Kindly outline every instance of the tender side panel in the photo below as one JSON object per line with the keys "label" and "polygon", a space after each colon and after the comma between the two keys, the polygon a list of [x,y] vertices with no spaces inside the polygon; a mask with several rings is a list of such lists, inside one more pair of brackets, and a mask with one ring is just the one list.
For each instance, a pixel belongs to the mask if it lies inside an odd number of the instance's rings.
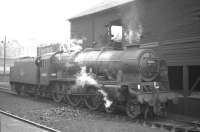
{"label": "tender side panel", "polygon": [[34,62],[35,61],[30,61],[28,62],[16,62],[14,66],[14,67],[11,68],[10,78],[10,82],[26,83],[29,84],[37,84],[37,68]]}

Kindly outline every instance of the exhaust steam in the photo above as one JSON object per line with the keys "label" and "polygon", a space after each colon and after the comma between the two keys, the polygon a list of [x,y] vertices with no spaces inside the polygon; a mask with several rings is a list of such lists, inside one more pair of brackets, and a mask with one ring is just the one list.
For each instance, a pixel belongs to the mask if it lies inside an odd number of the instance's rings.
{"label": "exhaust steam", "polygon": [[92,75],[87,73],[86,71],[86,67],[81,67],[81,70],[79,74],[77,75],[76,80],[76,85],[81,86],[83,89],[85,85],[91,85],[99,88],[98,82],[96,81]]}
{"label": "exhaust steam", "polygon": [[85,67],[81,67],[81,70],[79,74],[77,75],[76,80],[76,86],[82,87],[83,88],[87,85],[91,85],[96,87],[97,89],[98,87],[98,92],[102,94],[104,102],[105,102],[104,105],[107,109],[108,108],[112,105],[113,102],[108,99],[108,95],[102,88],[101,90],[101,85],[97,83],[99,82],[96,79],[95,81],[94,73],[92,73],[92,69],[91,68],[88,74],[86,71],[86,67],[84,66]]}
{"label": "exhaust steam", "polygon": [[113,102],[108,99],[108,95],[104,90],[100,89],[97,91],[100,92],[103,96],[103,100],[105,101],[104,105],[107,109],[108,108],[112,105]]}

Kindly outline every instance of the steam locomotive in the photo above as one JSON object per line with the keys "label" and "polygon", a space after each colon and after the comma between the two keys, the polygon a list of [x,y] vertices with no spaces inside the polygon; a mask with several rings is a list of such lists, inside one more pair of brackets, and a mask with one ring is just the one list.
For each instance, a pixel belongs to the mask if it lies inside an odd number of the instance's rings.
{"label": "steam locomotive", "polygon": [[[171,92],[169,88],[168,71],[166,63],[152,49],[148,49],[137,47],[130,47],[123,50],[115,50],[106,48],[98,49],[86,49],[80,52],[60,52],[44,54],[36,58],[22,58],[15,62],[14,66],[10,70],[10,83],[12,88],[19,94],[26,94],[43,96],[52,98],[56,102],[66,101],[72,106],[77,107],[84,103],[90,110],[97,110],[104,107],[107,112],[111,112],[115,109],[119,107],[124,109],[129,117],[133,119],[143,114],[146,119],[150,115],[165,115],[167,104],[171,101],[175,101],[176,97],[175,93]],[[79,78],[79,83],[76,82]]]}

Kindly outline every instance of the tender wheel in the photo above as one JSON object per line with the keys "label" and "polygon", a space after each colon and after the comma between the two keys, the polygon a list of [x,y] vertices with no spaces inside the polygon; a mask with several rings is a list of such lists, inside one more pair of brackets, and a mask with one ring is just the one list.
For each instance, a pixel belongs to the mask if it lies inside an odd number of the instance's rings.
{"label": "tender wheel", "polygon": [[19,84],[12,84],[11,87],[15,90],[18,95],[20,95],[21,88]]}
{"label": "tender wheel", "polygon": [[136,101],[135,100],[133,101],[128,101],[126,105],[126,112],[128,116],[132,119],[134,119],[138,117],[141,113],[141,108],[140,104]]}
{"label": "tender wheel", "polygon": [[11,91],[16,91],[15,88],[16,88],[16,84],[15,83],[11,83],[10,85],[11,87]]}
{"label": "tender wheel", "polygon": [[29,90],[27,92],[29,96],[34,96],[35,94],[35,87],[37,87],[33,85],[29,85],[27,89]]}
{"label": "tender wheel", "polygon": [[71,106],[76,107],[80,105],[82,101],[82,97],[79,95],[67,94],[66,97],[67,100]]}
{"label": "tender wheel", "polygon": [[102,96],[98,93],[97,93],[93,95],[89,95],[85,96],[84,100],[85,104],[86,105],[88,109],[93,110],[95,110],[99,109],[102,103]]}
{"label": "tender wheel", "polygon": [[18,95],[24,96],[25,94],[25,85],[20,84],[16,84],[15,87],[15,89]]}
{"label": "tender wheel", "polygon": [[20,87],[21,91],[20,89],[20,95],[25,96],[25,92],[26,94],[25,89],[25,85],[21,85],[21,89]]}
{"label": "tender wheel", "polygon": [[19,90],[17,92],[17,85],[18,84],[14,83],[9,84],[11,85],[11,91],[13,91],[17,93],[18,95],[19,93],[18,94]]}
{"label": "tender wheel", "polygon": [[63,86],[58,84],[59,83],[56,83],[53,88],[52,93],[53,100],[57,103],[61,102],[64,97],[64,87]]}

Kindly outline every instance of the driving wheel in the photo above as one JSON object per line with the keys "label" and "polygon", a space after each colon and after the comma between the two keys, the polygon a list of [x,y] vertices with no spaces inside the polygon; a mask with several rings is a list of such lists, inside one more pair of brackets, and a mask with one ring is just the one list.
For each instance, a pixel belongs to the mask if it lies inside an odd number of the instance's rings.
{"label": "driving wheel", "polygon": [[64,89],[63,85],[61,85],[57,83],[56,82],[53,88],[52,94],[53,100],[57,103],[61,102],[64,97]]}
{"label": "driving wheel", "polygon": [[76,107],[80,105],[82,101],[82,97],[80,95],[72,94],[67,94],[66,97],[67,100],[71,106]]}
{"label": "driving wheel", "polygon": [[131,100],[133,101],[128,101],[126,105],[126,112],[128,116],[132,119],[134,119],[138,117],[141,113],[141,107],[139,103],[135,100]]}
{"label": "driving wheel", "polygon": [[87,95],[86,95],[84,99],[85,105],[86,105],[88,109],[92,110],[96,110],[99,109],[102,103],[102,98],[101,94],[97,93],[93,93],[95,94]]}

